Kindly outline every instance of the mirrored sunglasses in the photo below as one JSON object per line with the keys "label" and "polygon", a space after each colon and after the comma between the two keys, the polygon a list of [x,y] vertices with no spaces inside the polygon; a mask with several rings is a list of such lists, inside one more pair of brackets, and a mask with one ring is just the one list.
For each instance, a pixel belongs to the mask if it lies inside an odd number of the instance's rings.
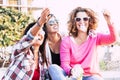
{"label": "mirrored sunglasses", "polygon": [[51,20],[46,23],[51,26],[57,24],[58,24],[58,20]]}
{"label": "mirrored sunglasses", "polygon": [[76,17],[75,20],[76,21],[78,22],[82,20],[84,21],[88,21],[89,19],[89,17],[80,18]]}

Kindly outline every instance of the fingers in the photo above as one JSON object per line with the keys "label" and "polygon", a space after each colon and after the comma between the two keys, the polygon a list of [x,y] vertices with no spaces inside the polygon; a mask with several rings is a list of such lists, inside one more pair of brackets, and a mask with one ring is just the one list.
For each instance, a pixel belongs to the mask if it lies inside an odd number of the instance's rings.
{"label": "fingers", "polygon": [[103,15],[107,23],[107,24],[111,24],[111,19],[110,12],[109,11],[105,9],[104,11],[103,9]]}
{"label": "fingers", "polygon": [[42,14],[46,15],[47,17],[50,13],[50,10],[48,8],[44,8],[42,12]]}
{"label": "fingers", "polygon": [[78,64],[74,66],[71,71],[72,76],[77,78],[82,76],[83,72],[83,70],[81,66],[81,65]]}
{"label": "fingers", "polygon": [[52,17],[52,14],[50,14],[47,16],[48,20]]}
{"label": "fingers", "polygon": [[48,17],[49,13],[50,15],[50,10],[48,8],[44,8],[42,12],[41,13],[40,20],[39,18],[39,23],[43,24],[47,22],[49,18]]}
{"label": "fingers", "polygon": [[41,16],[41,17],[46,18],[48,18],[46,17],[50,14],[50,10],[47,8],[46,8],[42,11]]}
{"label": "fingers", "polygon": [[109,11],[105,9],[104,11],[103,9],[103,16],[107,18],[110,18],[110,12]]}

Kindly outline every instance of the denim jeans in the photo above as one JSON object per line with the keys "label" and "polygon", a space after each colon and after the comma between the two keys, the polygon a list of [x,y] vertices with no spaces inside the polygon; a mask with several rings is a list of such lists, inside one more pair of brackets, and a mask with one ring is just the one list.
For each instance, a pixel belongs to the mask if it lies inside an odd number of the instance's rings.
{"label": "denim jeans", "polygon": [[[53,80],[66,80],[66,77],[67,75],[63,69],[59,66],[55,64],[53,64],[49,66],[48,70],[50,75],[52,79]],[[83,79],[81,80],[102,80],[104,79],[99,76],[95,75],[96,76],[89,76],[83,77]],[[69,79],[72,80],[77,80],[73,78],[74,79]]]}
{"label": "denim jeans", "polygon": [[53,80],[66,80],[66,76],[67,76],[64,70],[59,66],[55,64],[53,64],[49,66],[48,70],[50,75],[52,79]]}
{"label": "denim jeans", "polygon": [[105,80],[101,77],[96,75],[94,76],[89,76],[83,77],[83,80]]}

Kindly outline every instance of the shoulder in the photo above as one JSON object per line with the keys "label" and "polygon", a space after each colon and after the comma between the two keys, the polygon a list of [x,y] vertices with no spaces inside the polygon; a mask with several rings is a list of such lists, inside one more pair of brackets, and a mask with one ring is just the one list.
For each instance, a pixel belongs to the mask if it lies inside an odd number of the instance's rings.
{"label": "shoulder", "polygon": [[70,36],[64,36],[63,38],[62,36],[62,41],[68,41],[70,38]]}
{"label": "shoulder", "polygon": [[70,36],[66,36],[62,38],[61,45],[68,45],[66,46],[70,45]]}

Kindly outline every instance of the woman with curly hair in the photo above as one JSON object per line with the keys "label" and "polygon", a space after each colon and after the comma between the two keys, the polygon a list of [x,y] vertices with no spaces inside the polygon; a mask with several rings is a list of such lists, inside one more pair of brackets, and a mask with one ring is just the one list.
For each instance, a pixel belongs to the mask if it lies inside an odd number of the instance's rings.
{"label": "woman with curly hair", "polygon": [[75,78],[77,78],[79,77],[81,73],[80,73],[79,69],[75,69],[76,67],[74,66],[79,65],[82,67],[83,71],[83,75],[82,80],[103,80],[99,72],[99,60],[97,51],[97,47],[101,45],[108,45],[116,41],[116,36],[114,27],[111,21],[111,17],[108,11],[106,9],[103,13],[103,15],[107,23],[109,30],[110,33],[108,34],[96,33],[96,31],[95,31],[98,25],[98,20],[96,16],[96,13],[92,10],[88,8],[77,7],[70,13],[70,17],[68,23],[69,36],[63,38],[61,44],[60,50],[61,66],[63,68],[67,75],[72,76],[74,75]]}

